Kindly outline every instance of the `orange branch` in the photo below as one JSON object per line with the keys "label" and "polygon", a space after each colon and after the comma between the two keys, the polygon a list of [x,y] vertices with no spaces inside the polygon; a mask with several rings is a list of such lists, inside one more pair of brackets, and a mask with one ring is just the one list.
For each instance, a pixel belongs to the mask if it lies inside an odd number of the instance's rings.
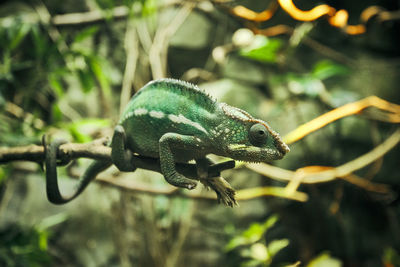
{"label": "orange branch", "polygon": [[369,107],[375,107],[390,113],[385,115],[387,122],[396,123],[400,123],[400,106],[386,101],[375,96],[370,96],[359,101],[347,104],[326,113],[298,127],[284,137],[284,141],[288,144],[293,143],[301,139],[305,136],[323,127],[332,122],[344,117],[351,115],[357,114]]}
{"label": "orange branch", "polygon": [[292,27],[286,25],[280,24],[281,25],[277,25],[263,29],[259,29],[255,27],[253,28],[249,28],[256,34],[260,34],[266,36],[275,36],[283,34],[291,33],[293,32],[293,28],[290,28]]}
{"label": "orange branch", "polygon": [[269,20],[274,15],[276,11],[278,6],[276,2],[272,2],[269,7],[269,8],[261,12],[256,12],[249,9],[245,7],[240,5],[235,7],[231,9],[231,13],[232,13],[237,16],[245,19],[257,22],[260,22]]}
{"label": "orange branch", "polygon": [[292,0],[278,0],[278,2],[283,10],[284,10],[292,17],[297,20],[304,21],[313,21],[324,15],[332,15],[337,11],[333,8],[327,5],[319,5],[308,11],[303,11],[299,9],[293,4]]}
{"label": "orange branch", "polygon": [[[370,18],[377,16],[381,21],[389,19],[396,19],[400,18],[400,12],[388,12],[377,6],[371,6],[367,8],[361,13],[360,18],[363,24],[353,25],[348,25],[348,19],[349,15],[347,10],[338,10],[326,4],[319,5],[307,11],[302,10],[296,7],[292,0],[277,0],[281,8],[293,18],[300,21],[313,21],[323,16],[328,16],[328,21],[332,26],[340,28],[349,35],[358,35],[366,32],[366,27],[365,25]],[[250,21],[259,22],[267,21],[272,18],[276,11],[278,6],[276,2],[272,2],[268,8],[261,12],[255,12],[243,6],[239,5],[231,9],[230,12],[235,15]],[[280,27],[278,31],[269,28],[261,33],[267,36],[274,36],[283,33]]]}

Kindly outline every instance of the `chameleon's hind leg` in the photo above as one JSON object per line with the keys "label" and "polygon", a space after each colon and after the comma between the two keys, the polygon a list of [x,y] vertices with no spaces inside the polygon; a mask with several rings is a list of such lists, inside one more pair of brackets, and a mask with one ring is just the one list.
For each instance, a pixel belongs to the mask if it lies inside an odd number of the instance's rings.
{"label": "chameleon's hind leg", "polygon": [[[225,179],[219,175],[216,177],[209,177],[210,173],[209,167],[213,165],[215,166],[214,162],[210,159],[206,157],[202,158],[196,160],[197,172],[201,182],[206,188],[210,188],[214,190],[217,195],[218,202],[221,202],[226,205],[232,207],[238,204],[235,198],[235,191]],[[234,167],[234,162],[229,161],[225,164],[221,163],[221,168],[225,165],[233,165],[229,167]],[[217,173],[219,174],[219,170]]]}
{"label": "chameleon's hind leg", "polygon": [[132,160],[132,156],[133,158],[132,152],[128,149],[126,147],[126,135],[123,126],[119,125],[118,124],[115,128],[114,133],[112,138],[111,147],[112,149],[111,156],[113,164],[121,171],[128,172],[137,170],[135,169],[137,168],[133,165]]}
{"label": "chameleon's hind leg", "polygon": [[185,150],[186,149],[194,149],[199,143],[198,139],[192,136],[181,135],[176,133],[166,133],[160,138],[159,143],[159,149],[160,163],[161,171],[165,178],[167,182],[175,186],[189,189],[193,189],[196,187],[197,183],[189,179],[176,171],[175,162],[174,156],[172,151],[175,149]]}

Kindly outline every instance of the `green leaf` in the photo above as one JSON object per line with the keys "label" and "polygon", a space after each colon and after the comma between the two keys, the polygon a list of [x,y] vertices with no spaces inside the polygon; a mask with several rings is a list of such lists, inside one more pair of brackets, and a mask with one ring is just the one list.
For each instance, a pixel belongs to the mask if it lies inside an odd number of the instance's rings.
{"label": "green leaf", "polygon": [[316,78],[322,80],[335,76],[341,75],[345,75],[349,73],[349,69],[346,66],[334,63],[328,60],[322,60],[324,61],[319,61],[314,67],[312,71],[312,75]]}
{"label": "green leaf", "polygon": [[269,217],[266,221],[263,226],[265,230],[265,232],[267,231],[275,225],[278,220],[278,216],[277,215],[273,215]]}
{"label": "green leaf", "polygon": [[11,39],[9,45],[9,47],[10,51],[11,51],[18,47],[18,46],[25,37],[29,32],[31,28],[32,27],[28,24],[24,24],[22,23],[15,26],[19,27],[18,28],[17,32],[13,34],[10,34]]}
{"label": "green leaf", "polygon": [[254,223],[245,231],[244,231],[242,235],[249,240],[250,243],[255,242],[261,239],[266,232],[272,227],[274,226],[278,219],[277,216],[272,216],[266,220],[263,224],[255,223]]}
{"label": "green leaf", "polygon": [[263,224],[258,223],[254,223],[250,225],[250,227],[239,235],[230,240],[230,241],[225,248],[226,251],[229,251],[243,245],[249,245],[254,243],[260,240],[268,230],[274,226],[278,219],[278,217],[274,215],[274,216],[269,217]]}
{"label": "green leaf", "polygon": [[263,62],[271,63],[275,63],[277,59],[277,53],[282,46],[282,41],[278,39],[271,39],[260,35],[256,35],[253,42],[249,47],[244,48],[239,51],[240,55],[248,58]]}
{"label": "green leaf", "polygon": [[40,59],[42,59],[46,52],[48,48],[47,38],[41,34],[40,29],[38,25],[33,25],[32,27],[31,34],[35,51],[35,56]]}
{"label": "green leaf", "polygon": [[317,79],[311,75],[307,74],[301,75],[289,73],[287,76],[287,82],[289,90],[294,94],[299,95],[303,94],[311,97],[315,97],[319,95],[323,92],[325,91],[325,87],[321,80]]}
{"label": "green leaf", "polygon": [[63,117],[63,115],[58,104],[54,104],[52,107],[52,110],[53,120],[56,122],[62,121]]}
{"label": "green leaf", "polygon": [[240,267],[258,267],[263,266],[261,262],[257,260],[252,259],[247,261],[246,261],[240,264]]}
{"label": "green leaf", "polygon": [[2,184],[6,177],[6,172],[4,168],[2,167],[0,167],[0,185]]}
{"label": "green leaf", "polygon": [[279,240],[274,240],[269,243],[267,247],[267,250],[270,258],[272,258],[280,251],[284,248],[288,246],[289,244],[289,240],[287,239],[281,239]]}
{"label": "green leaf", "polygon": [[109,126],[109,120],[99,119],[85,119],[76,121],[70,123],[67,127],[74,139],[81,143],[90,142],[92,139],[90,133],[95,129]]}
{"label": "green leaf", "polygon": [[242,236],[247,239],[249,244],[258,241],[262,237],[265,231],[264,227],[261,224],[257,223],[253,223],[247,230],[243,232]]}
{"label": "green leaf", "polygon": [[331,257],[330,253],[328,252],[324,252],[312,260],[308,263],[307,267],[341,267],[342,265],[341,261],[335,258]]}
{"label": "green leaf", "polygon": [[102,62],[100,58],[95,56],[90,56],[85,58],[87,60],[91,70],[93,72],[97,79],[100,84],[101,90],[102,90],[104,94],[106,99],[111,99],[111,88],[108,77],[107,76],[102,67]]}
{"label": "green leaf", "polygon": [[232,238],[229,242],[225,247],[225,251],[228,251],[226,252],[233,250],[238,247],[247,244],[247,239],[241,236],[237,236],[233,238]]}
{"label": "green leaf", "polygon": [[54,72],[49,74],[49,82],[57,97],[57,98],[61,98],[64,94],[63,86],[62,85],[58,75]]}
{"label": "green leaf", "polygon": [[270,257],[270,255],[267,248],[264,244],[260,243],[254,243],[250,248],[250,257],[261,262],[263,262],[267,261]]}
{"label": "green leaf", "polygon": [[155,0],[146,0],[143,2],[142,15],[145,16],[149,16],[156,13],[157,11],[157,1]]}
{"label": "green leaf", "polygon": [[94,88],[95,84],[93,77],[90,73],[90,72],[80,69],[78,69],[77,72],[78,77],[82,87],[83,91],[86,93],[90,91]]}
{"label": "green leaf", "polygon": [[80,32],[76,35],[74,39],[74,43],[79,43],[96,34],[99,30],[99,26],[95,25],[97,26],[92,26],[85,29]]}

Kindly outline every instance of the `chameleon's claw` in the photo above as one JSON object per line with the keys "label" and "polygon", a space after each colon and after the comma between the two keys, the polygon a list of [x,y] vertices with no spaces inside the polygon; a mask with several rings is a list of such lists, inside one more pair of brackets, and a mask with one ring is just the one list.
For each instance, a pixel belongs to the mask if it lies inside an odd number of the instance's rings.
{"label": "chameleon's claw", "polygon": [[200,180],[207,188],[210,188],[216,192],[218,203],[222,203],[227,206],[231,207],[235,206],[239,206],[235,198],[236,191],[232,188],[228,182],[222,177],[216,177],[216,178]]}
{"label": "chameleon's claw", "polygon": [[169,176],[165,176],[166,181],[170,184],[174,186],[175,186],[188,189],[191,190],[195,188],[196,188],[197,184],[198,183],[194,182],[193,181],[178,173],[174,173],[173,175]]}
{"label": "chameleon's claw", "polygon": [[186,188],[190,190],[194,189],[197,185],[198,184],[188,184]]}
{"label": "chameleon's claw", "polygon": [[201,182],[207,189],[210,188],[216,193],[217,197],[218,203],[222,203],[227,206],[233,207],[234,205],[238,205],[235,198],[235,191],[225,179],[220,176],[221,171],[235,167],[235,161],[231,160],[220,163],[214,164],[212,160],[206,157],[204,158],[196,159],[197,171],[198,175]]}

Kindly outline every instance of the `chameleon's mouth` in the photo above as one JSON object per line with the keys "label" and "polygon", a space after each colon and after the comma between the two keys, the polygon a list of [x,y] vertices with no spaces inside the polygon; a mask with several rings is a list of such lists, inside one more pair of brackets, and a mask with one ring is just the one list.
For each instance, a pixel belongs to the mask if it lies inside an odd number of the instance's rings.
{"label": "chameleon's mouth", "polygon": [[286,151],[278,151],[276,149],[273,153],[269,153],[269,156],[270,154],[272,160],[279,160],[283,158],[285,156],[288,151],[284,150]]}
{"label": "chameleon's mouth", "polygon": [[235,160],[239,160],[249,162],[269,162],[273,160],[277,160],[282,159],[289,150],[287,146],[280,149],[262,148],[253,146],[239,145],[230,145],[228,155]]}

